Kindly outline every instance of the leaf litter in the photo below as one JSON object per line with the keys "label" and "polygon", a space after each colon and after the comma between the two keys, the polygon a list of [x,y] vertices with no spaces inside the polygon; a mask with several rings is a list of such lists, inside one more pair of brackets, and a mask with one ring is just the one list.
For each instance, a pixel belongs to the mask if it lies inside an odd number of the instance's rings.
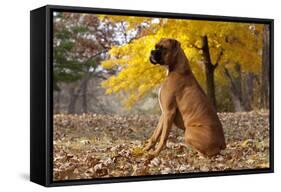
{"label": "leaf litter", "polygon": [[54,181],[63,180],[88,179],[112,177],[131,176],[137,176],[199,172],[268,168],[269,164],[269,115],[268,111],[254,111],[250,112],[219,113],[219,117],[223,125],[227,144],[227,148],[218,155],[210,158],[206,158],[201,156],[189,146],[184,143],[183,131],[174,127],[170,132],[166,146],[157,157],[153,157],[143,150],[144,142],[149,138],[156,126],[159,117],[155,115],[147,116],[141,115],[121,116],[117,115],[89,114],[76,115],[60,114],[54,115],[53,148],[53,175]]}

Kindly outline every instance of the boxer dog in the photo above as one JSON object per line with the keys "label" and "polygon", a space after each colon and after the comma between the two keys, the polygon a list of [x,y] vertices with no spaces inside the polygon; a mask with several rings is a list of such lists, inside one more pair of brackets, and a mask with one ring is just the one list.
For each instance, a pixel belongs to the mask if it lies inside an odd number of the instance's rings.
{"label": "boxer dog", "polygon": [[157,126],[152,135],[148,140],[144,150],[148,151],[154,147],[156,148],[148,153],[152,155],[158,155],[165,144],[167,140],[169,132],[173,124],[177,127],[184,130],[184,134],[185,142],[193,147],[198,151],[205,156],[212,156],[217,154],[226,147],[224,134],[222,126],[215,109],[210,102],[194,76],[190,68],[188,59],[181,48],[180,44],[176,39],[162,38],[155,46],[155,50],[151,50],[150,61],[153,65],[158,64],[167,67],[167,76],[162,85],[159,91],[159,102],[162,113]]}

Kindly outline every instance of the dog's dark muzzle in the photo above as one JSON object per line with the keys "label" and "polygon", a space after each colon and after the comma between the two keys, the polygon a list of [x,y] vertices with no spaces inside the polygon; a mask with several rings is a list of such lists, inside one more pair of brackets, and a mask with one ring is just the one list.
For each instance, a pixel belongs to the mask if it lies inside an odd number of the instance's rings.
{"label": "dog's dark muzzle", "polygon": [[161,50],[157,49],[156,50],[152,50],[150,56],[150,62],[153,64],[161,64],[162,63],[161,60]]}

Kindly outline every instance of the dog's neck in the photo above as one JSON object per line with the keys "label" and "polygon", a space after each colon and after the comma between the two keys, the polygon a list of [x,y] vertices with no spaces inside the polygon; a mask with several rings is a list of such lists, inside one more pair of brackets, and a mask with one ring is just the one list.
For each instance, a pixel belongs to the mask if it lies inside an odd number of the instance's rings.
{"label": "dog's neck", "polygon": [[168,66],[167,69],[167,75],[171,72],[175,72],[180,74],[182,75],[186,75],[191,73],[191,68],[190,70],[189,62],[187,58],[182,49],[181,48],[177,54],[176,58],[177,58],[174,62],[174,63]]}

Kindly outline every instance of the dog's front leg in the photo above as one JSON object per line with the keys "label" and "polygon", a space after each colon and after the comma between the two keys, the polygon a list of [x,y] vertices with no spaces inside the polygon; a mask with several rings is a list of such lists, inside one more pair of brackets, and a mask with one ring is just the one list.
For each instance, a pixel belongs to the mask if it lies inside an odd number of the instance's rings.
{"label": "dog's front leg", "polygon": [[168,137],[168,135],[173,123],[176,111],[177,110],[172,110],[163,114],[163,126],[161,134],[160,140],[155,150],[150,153],[151,155],[155,156],[159,154],[162,148],[166,142]]}
{"label": "dog's front leg", "polygon": [[147,151],[155,145],[162,131],[163,125],[163,115],[161,115],[156,129],[154,131],[152,135],[148,140],[148,142],[146,146],[144,148],[145,151]]}

